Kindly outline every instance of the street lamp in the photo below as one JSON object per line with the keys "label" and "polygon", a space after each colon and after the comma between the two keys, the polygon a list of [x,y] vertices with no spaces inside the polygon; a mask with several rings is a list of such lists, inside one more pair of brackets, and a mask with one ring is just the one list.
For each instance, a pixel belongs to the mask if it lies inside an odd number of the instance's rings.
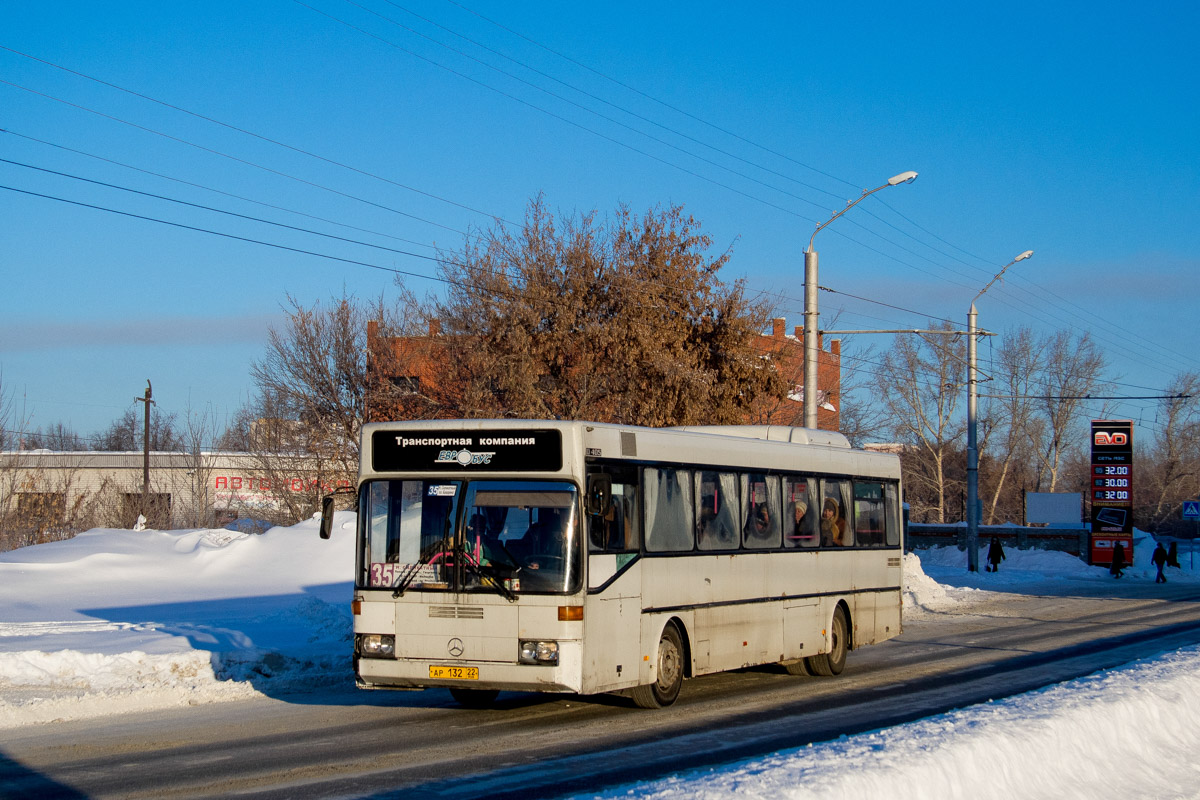
{"label": "street lamp", "polygon": [[967,476],[968,491],[967,504],[967,536],[968,570],[975,573],[978,569],[978,534],[980,515],[978,492],[977,406],[977,312],[975,303],[1004,273],[1008,267],[1033,255],[1033,250],[1027,250],[1017,256],[1002,268],[972,301],[968,315],[968,421]]}
{"label": "street lamp", "polygon": [[874,189],[864,191],[860,196],[815,229],[805,252],[804,301],[804,427],[817,429],[818,337],[818,254],[813,248],[813,241],[817,233],[866,197],[882,189],[904,183],[911,183],[919,174],[914,171],[906,171],[890,178],[886,183]]}

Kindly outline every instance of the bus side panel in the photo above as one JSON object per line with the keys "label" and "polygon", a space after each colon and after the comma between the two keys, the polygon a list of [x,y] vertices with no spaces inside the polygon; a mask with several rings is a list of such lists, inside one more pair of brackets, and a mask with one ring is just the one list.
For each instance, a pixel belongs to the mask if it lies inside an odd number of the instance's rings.
{"label": "bus side panel", "polygon": [[789,601],[784,604],[783,618],[784,638],[780,661],[814,654],[821,646],[821,637],[817,634],[824,628],[824,621],[821,615],[821,605],[816,597]]}
{"label": "bus side panel", "polygon": [[850,639],[851,646],[855,648],[876,643],[875,623],[879,596],[873,592],[863,592],[850,597],[848,604],[851,610],[851,618],[850,623],[852,627]]}
{"label": "bus side panel", "polygon": [[587,631],[583,659],[583,684],[585,693],[596,693],[629,688],[638,684],[640,654],[639,629],[641,614],[641,598],[613,597],[588,600],[585,622]]}
{"label": "bus side panel", "polygon": [[902,629],[901,622],[901,613],[899,591],[888,592],[877,595],[875,622],[875,642],[881,642],[900,634]]}
{"label": "bus side panel", "polygon": [[[640,630],[642,602],[640,594],[642,565],[638,562],[601,593],[589,595],[586,600],[584,624],[585,628],[582,681],[586,693],[613,691],[638,685],[641,654]],[[611,571],[615,573],[615,555],[592,555],[589,560],[589,576],[594,566],[612,560],[614,564]]]}

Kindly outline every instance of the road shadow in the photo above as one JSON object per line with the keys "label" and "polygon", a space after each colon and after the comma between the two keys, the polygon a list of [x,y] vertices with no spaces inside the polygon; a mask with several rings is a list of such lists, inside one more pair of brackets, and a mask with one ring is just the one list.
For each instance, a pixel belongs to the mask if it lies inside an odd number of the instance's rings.
{"label": "road shadow", "polygon": [[0,797],[10,800],[71,800],[76,798],[83,799],[86,795],[64,784],[58,782],[12,759],[0,751]]}

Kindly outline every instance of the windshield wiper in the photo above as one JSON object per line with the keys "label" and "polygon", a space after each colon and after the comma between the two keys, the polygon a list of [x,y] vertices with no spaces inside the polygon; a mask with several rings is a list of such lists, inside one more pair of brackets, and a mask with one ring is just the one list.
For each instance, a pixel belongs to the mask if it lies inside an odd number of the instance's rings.
{"label": "windshield wiper", "polygon": [[[456,554],[461,556],[464,564],[480,577],[480,583],[493,588],[510,602],[516,602],[517,594],[505,584],[505,579],[500,577],[501,572],[491,565],[485,566],[478,562],[473,555],[464,548],[460,548]],[[503,565],[510,571],[510,577],[517,575],[521,568],[514,563]],[[508,557],[512,557],[510,552]]]}
{"label": "windshield wiper", "polygon": [[393,599],[401,597],[423,567],[427,566],[434,557],[443,553],[454,553],[454,548],[449,538],[444,537],[425,549],[416,563],[410,566],[396,586],[392,594]]}

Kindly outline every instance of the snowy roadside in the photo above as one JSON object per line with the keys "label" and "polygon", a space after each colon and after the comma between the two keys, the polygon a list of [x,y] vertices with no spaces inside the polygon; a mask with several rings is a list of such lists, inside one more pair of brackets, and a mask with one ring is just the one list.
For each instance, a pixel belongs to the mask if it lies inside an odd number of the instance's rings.
{"label": "snowy roadside", "polygon": [[0,729],[55,721],[242,699],[258,695],[352,686],[350,615],[353,514],[338,517],[334,538],[319,540],[315,520],[257,535],[222,530],[170,531],[93,530],[68,540],[0,554]]}
{"label": "snowy roadside", "polygon": [[1086,798],[1090,800],[1126,800],[1130,798],[1194,798],[1200,796],[1200,770],[1195,755],[1200,746],[1200,648],[1188,648],[1027,694],[934,716],[912,723],[778,753],[766,757],[580,797],[709,800],[728,797],[799,800],[829,800],[833,798],[886,798],[892,800],[969,797],[978,800]]}

